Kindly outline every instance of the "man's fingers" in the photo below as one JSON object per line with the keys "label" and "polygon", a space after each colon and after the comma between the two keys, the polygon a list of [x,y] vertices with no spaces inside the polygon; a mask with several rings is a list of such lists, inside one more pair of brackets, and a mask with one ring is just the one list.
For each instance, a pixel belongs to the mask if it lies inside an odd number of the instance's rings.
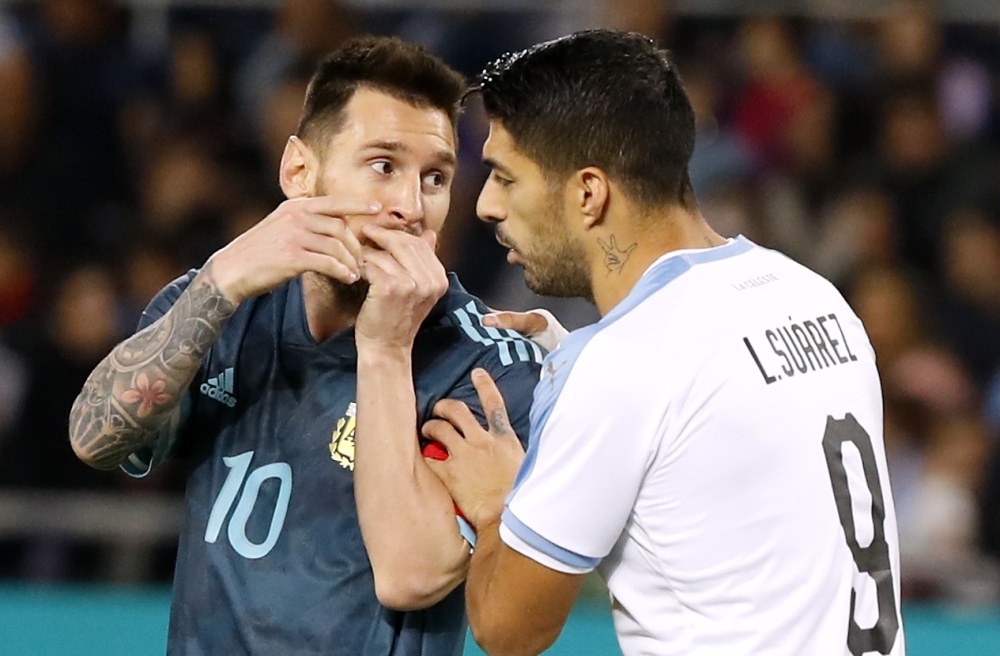
{"label": "man's fingers", "polygon": [[359,279],[357,274],[350,268],[338,259],[326,254],[316,253],[307,251],[302,254],[302,265],[305,271],[312,271],[335,279],[345,284],[354,284]]}
{"label": "man's fingers", "polygon": [[[373,249],[372,255],[389,255],[421,289],[441,295],[446,291],[448,283],[444,267],[436,255],[431,244],[434,238],[426,237],[418,237],[402,231],[388,229],[372,224],[363,227],[363,234],[374,242],[381,250]],[[366,254],[366,259],[370,256]]]}
{"label": "man's fingers", "polygon": [[544,316],[537,312],[505,312],[495,312],[485,315],[482,321],[484,326],[513,330],[528,336],[543,332],[548,326],[548,322]]}
{"label": "man's fingers", "polygon": [[301,204],[301,209],[306,212],[340,218],[352,215],[377,215],[382,209],[381,204],[376,201],[347,200],[327,195],[298,199],[294,202]]}
{"label": "man's fingers", "polygon": [[411,268],[419,262],[430,263],[436,267],[444,268],[434,253],[434,244],[436,244],[436,236],[432,236],[434,231],[425,230],[419,237],[404,231],[385,228],[374,224],[368,224],[362,227],[362,233],[381,248],[386,251],[391,252],[406,268]]}
{"label": "man's fingers", "polygon": [[424,424],[421,430],[422,435],[428,439],[438,442],[443,445],[449,454],[461,446],[462,435],[458,432],[452,424],[447,421],[439,419],[432,419]]}
{"label": "man's fingers", "polygon": [[472,435],[475,430],[483,430],[479,421],[465,403],[452,399],[443,399],[435,404],[433,412],[435,416],[439,417],[447,421],[459,431],[467,438]]}
{"label": "man's fingers", "polygon": [[489,326],[515,330],[529,337],[534,342],[550,352],[556,349],[560,343],[569,333],[555,317],[552,313],[547,310],[538,308],[525,313],[513,312],[494,312],[485,316],[482,321],[484,326]]}
{"label": "man's fingers", "polygon": [[360,277],[360,267],[358,258],[351,252],[346,244],[336,237],[318,234],[314,234],[304,239],[303,249],[308,252],[328,256],[340,262],[352,272],[356,277]]}
{"label": "man's fingers", "polygon": [[361,243],[350,229],[344,219],[331,217],[324,215],[314,215],[310,220],[307,227],[311,232],[324,236],[333,238],[341,242],[355,260],[361,260]]}
{"label": "man's fingers", "polygon": [[390,253],[370,249],[363,255],[363,268],[362,275],[370,282],[374,284],[383,281],[394,279],[410,279],[403,268]]}
{"label": "man's fingers", "polygon": [[490,432],[497,434],[512,435],[513,431],[509,421],[504,400],[500,391],[487,371],[481,368],[476,368],[471,372],[471,377],[489,426]]}

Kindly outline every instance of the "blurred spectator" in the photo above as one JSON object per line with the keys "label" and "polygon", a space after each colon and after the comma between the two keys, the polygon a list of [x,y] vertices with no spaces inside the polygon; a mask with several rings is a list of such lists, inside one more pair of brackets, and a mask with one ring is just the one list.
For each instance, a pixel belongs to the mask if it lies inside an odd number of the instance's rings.
{"label": "blurred spectator", "polygon": [[36,225],[46,252],[65,257],[82,248],[93,248],[98,239],[94,225],[101,204],[126,195],[127,178],[121,157],[117,115],[124,100],[144,86],[145,62],[129,48],[125,30],[127,16],[121,7],[107,0],[46,0],[40,4],[38,14],[28,14],[27,40],[43,99],[38,112],[38,139],[21,178],[20,208]]}
{"label": "blurred spectator", "polygon": [[942,242],[945,295],[941,302],[940,322],[949,342],[972,374],[980,388],[985,388],[1000,370],[1000,225],[984,211],[959,209],[951,213],[946,223]]}
{"label": "blurred spectator", "polygon": [[357,22],[353,11],[339,0],[283,0],[277,13],[275,30],[265,37],[254,53],[250,55],[237,76],[237,94],[241,114],[250,126],[260,125],[267,98],[288,72],[302,61],[314,62],[332,50],[349,37],[357,33]]}
{"label": "blurred spectator", "polygon": [[[739,28],[739,39],[742,58],[746,71],[746,82],[734,108],[735,129],[751,148],[758,168],[765,171],[791,164],[793,140],[802,139],[800,134],[810,121],[815,122],[826,110],[816,107],[817,103],[823,102],[823,89],[803,65],[786,24],[779,19],[749,19]],[[819,134],[821,150],[829,147],[824,141],[826,135]],[[798,143],[800,150],[809,147],[806,143]]]}
{"label": "blurred spectator", "polygon": [[988,432],[977,415],[976,390],[969,376],[953,354],[928,340],[922,325],[917,294],[905,277],[893,269],[877,268],[863,271],[853,288],[850,300],[866,327],[877,356],[885,400],[885,439],[899,528],[903,578],[902,583],[909,595],[962,598],[983,572],[976,551],[979,518],[977,496],[984,477],[984,464],[989,448]]}
{"label": "blurred spectator", "polygon": [[0,103],[0,181],[18,167],[26,158],[33,134],[32,130],[35,113],[35,90],[30,60],[13,22],[0,10],[0,87],[4,92],[4,102]]}
{"label": "blurred spectator", "polygon": [[124,335],[133,333],[139,321],[141,313],[156,294],[179,275],[180,269],[177,258],[171,250],[157,242],[148,241],[134,244],[129,248],[124,264],[122,300],[119,304],[118,333]]}
{"label": "blurred spectator", "polygon": [[899,0],[888,8],[879,27],[878,40],[878,59],[883,82],[895,84],[926,80],[934,75],[938,60],[942,39],[938,23],[933,18],[934,3],[923,0]]}
{"label": "blurred spectator", "polygon": [[895,247],[897,224],[892,200],[877,187],[859,187],[847,190],[832,202],[825,212],[818,239],[808,261],[820,274],[841,285],[846,284],[855,272],[876,267],[890,267],[896,263]]}
{"label": "blurred spectator", "polygon": [[725,128],[719,121],[722,110],[724,80],[720,79],[720,73],[709,66],[693,62],[690,66],[684,68],[684,87],[690,98],[696,121],[696,138],[695,149],[689,165],[689,174],[697,197],[706,198],[717,192],[746,181],[753,171],[753,153],[748,143],[739,135]]}
{"label": "blurred spectator", "polygon": [[77,490],[110,487],[114,479],[88,468],[77,460],[67,442],[67,412],[93,367],[102,359],[122,336],[118,323],[118,301],[113,279],[109,271],[97,266],[85,266],[73,270],[58,287],[43,331],[22,336],[16,347],[30,372],[23,403],[13,428],[13,433],[0,454],[0,486]]}
{"label": "blurred spectator", "polygon": [[[0,222],[0,329],[24,317],[30,307],[35,289],[35,280],[29,254],[20,241],[12,232],[3,228]],[[4,217],[0,211],[0,218]]]}

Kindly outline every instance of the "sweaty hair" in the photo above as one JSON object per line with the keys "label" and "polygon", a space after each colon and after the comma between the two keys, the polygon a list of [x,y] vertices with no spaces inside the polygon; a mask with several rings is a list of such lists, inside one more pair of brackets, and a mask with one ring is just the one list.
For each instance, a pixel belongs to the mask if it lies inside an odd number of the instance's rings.
{"label": "sweaty hair", "polygon": [[695,141],[694,113],[666,51],[657,48],[653,41],[639,34],[592,29],[503,56],[485,69],[472,92],[481,92],[487,116],[501,123],[520,151],[540,165],[547,175],[561,178],[588,166],[599,167],[624,188],[625,193],[642,205],[679,204],[692,207],[694,200],[687,169]]}
{"label": "sweaty hair", "polygon": [[446,113],[454,127],[466,85],[463,76],[452,69],[440,59],[427,52],[420,46],[407,43],[395,37],[379,37],[367,36],[349,40],[340,48],[321,61],[310,81],[296,135],[319,148],[342,128],[345,120],[344,109],[358,88],[367,88],[384,93],[417,107],[437,109]]}

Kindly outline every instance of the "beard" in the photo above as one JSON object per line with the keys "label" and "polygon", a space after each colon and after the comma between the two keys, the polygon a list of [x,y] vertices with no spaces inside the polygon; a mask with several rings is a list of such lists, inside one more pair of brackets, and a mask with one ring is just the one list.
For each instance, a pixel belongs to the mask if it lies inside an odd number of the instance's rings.
{"label": "beard", "polygon": [[525,283],[530,290],[540,295],[566,298],[579,297],[593,302],[592,280],[586,250],[583,244],[567,231],[564,211],[558,195],[554,193],[539,216],[541,222],[532,238],[530,250],[521,250],[502,233],[502,224],[497,229],[498,241],[516,251],[523,262]]}
{"label": "beard", "polygon": [[321,273],[309,271],[304,274],[322,295],[332,299],[336,307],[345,312],[357,314],[360,310],[367,296],[370,285],[367,280],[361,279],[352,284],[347,284]]}
{"label": "beard", "polygon": [[[337,307],[345,311],[355,314],[359,312],[367,296],[370,285],[368,281],[362,278],[352,284],[347,284],[321,273],[314,272],[305,273],[322,293],[332,299]],[[321,175],[316,182],[315,196],[329,195],[329,191]],[[359,239],[363,245],[374,246],[363,237],[359,235]]]}

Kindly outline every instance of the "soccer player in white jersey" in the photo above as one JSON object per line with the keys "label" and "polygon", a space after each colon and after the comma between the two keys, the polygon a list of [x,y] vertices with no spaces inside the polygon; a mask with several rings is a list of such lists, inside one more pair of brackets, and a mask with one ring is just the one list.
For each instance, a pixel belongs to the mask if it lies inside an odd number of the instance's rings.
{"label": "soccer player in white jersey", "polygon": [[698,211],[686,172],[694,141],[693,113],[667,54],[641,35],[594,31],[575,34],[498,60],[481,77],[480,89],[492,129],[482,152],[492,173],[478,201],[480,218],[493,222],[512,263],[522,264],[528,285],[541,294],[589,297],[603,314],[599,322],[570,334],[547,359],[533,400],[529,446],[525,456],[505,419],[502,399],[484,371],[473,376],[494,435],[489,435],[459,401],[441,401],[423,433],[448,448],[450,459],[431,464],[479,535],[465,590],[470,624],[476,639],[489,654],[536,654],[557,639],[586,573],[596,568],[608,583],[619,644],[626,655],[902,656],[905,650],[900,611],[898,538],[884,451],[882,401],[873,351],[860,321],[831,283],[789,259],[740,237],[727,240],[714,233]]}

